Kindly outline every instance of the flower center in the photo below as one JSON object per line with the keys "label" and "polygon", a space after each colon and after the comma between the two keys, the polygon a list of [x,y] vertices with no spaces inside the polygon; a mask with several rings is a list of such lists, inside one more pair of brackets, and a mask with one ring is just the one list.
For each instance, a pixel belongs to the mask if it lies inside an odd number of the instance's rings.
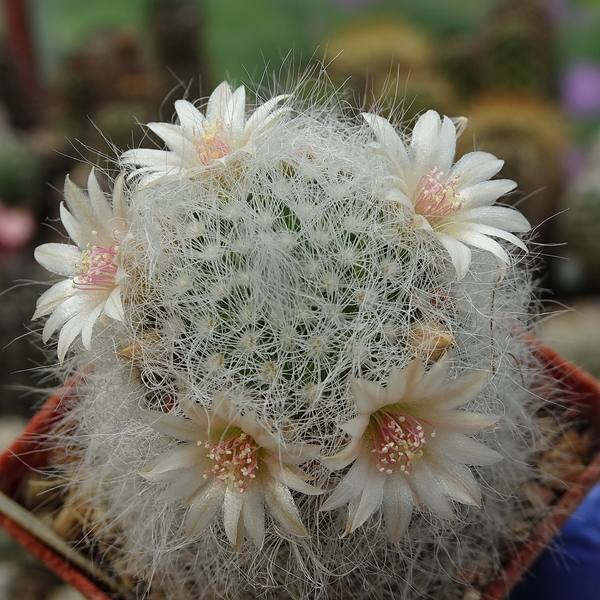
{"label": "flower center", "polygon": [[199,441],[198,445],[203,445],[208,451],[209,458],[215,462],[204,474],[205,479],[211,474],[218,479],[244,491],[256,477],[260,458],[259,453],[261,449],[252,438],[243,431],[237,435],[218,441]]}
{"label": "flower center", "polygon": [[448,181],[444,181],[445,173],[434,167],[423,176],[418,184],[415,196],[414,208],[416,213],[425,217],[430,221],[434,220],[442,219],[458,211],[462,207],[464,200],[458,195],[456,190],[457,186],[460,181],[460,177],[458,174]]}
{"label": "flower center", "polygon": [[73,281],[75,287],[84,290],[109,290],[114,288],[116,284],[116,275],[118,268],[114,261],[119,249],[118,245],[110,246],[93,246],[87,250],[81,252],[81,259],[75,264],[76,276]]}
{"label": "flower center", "polygon": [[[390,412],[383,410],[379,410],[371,415],[371,422],[370,426],[373,450],[378,456],[379,471],[389,474],[394,473],[397,467],[402,472],[407,473],[411,472],[415,461],[423,455],[423,447],[426,442],[426,433],[421,422],[407,414]],[[430,433],[431,438],[435,435],[435,430]]]}
{"label": "flower center", "polygon": [[197,154],[201,163],[206,166],[210,165],[216,160],[230,154],[234,149],[230,142],[226,129],[218,122],[215,126],[204,124],[202,134],[198,137],[194,137],[194,143]]}

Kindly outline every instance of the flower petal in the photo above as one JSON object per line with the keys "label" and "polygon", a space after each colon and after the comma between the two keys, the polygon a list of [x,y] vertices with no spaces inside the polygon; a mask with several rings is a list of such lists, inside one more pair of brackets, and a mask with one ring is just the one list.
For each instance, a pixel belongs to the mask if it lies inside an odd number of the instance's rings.
{"label": "flower petal", "polygon": [[[451,170],[453,175],[459,175],[461,180],[459,184],[459,190],[463,187],[470,187],[488,180],[499,172],[504,164],[504,161],[499,159],[490,153],[479,151],[474,151],[463,155],[455,164]],[[514,188],[516,184],[512,182]]]}
{"label": "flower petal", "polygon": [[264,485],[264,493],[266,502],[272,514],[290,534],[296,535],[302,537],[309,536],[305,528],[300,519],[298,511],[291,494],[287,487],[275,479],[270,479]]}
{"label": "flower petal", "polygon": [[110,220],[110,225],[112,229],[121,232],[127,231],[128,227],[127,223],[128,211],[127,199],[125,193],[125,176],[122,172],[115,181],[113,189],[113,215]]}
{"label": "flower petal", "polygon": [[264,495],[262,490],[262,486],[255,485],[251,485],[244,492],[246,496],[242,508],[242,518],[247,532],[250,538],[258,549],[262,548],[264,541],[265,527]]}
{"label": "flower petal", "polygon": [[165,171],[169,168],[178,167],[182,167],[182,157],[174,152],[152,149],[139,148],[126,151],[120,158],[120,163],[125,165],[130,164],[146,166],[150,166],[158,168],[162,166]]}
{"label": "flower petal", "polygon": [[467,411],[445,410],[436,410],[435,415],[435,423],[436,432],[445,431],[451,431],[456,433],[473,434],[479,431],[490,428],[501,418],[501,416],[492,414],[471,412]]}
{"label": "flower petal", "polygon": [[470,249],[464,244],[450,235],[438,233],[436,237],[444,246],[448,252],[449,255],[456,272],[456,276],[458,281],[462,280],[466,275],[470,266],[472,253]]}
{"label": "flower petal", "polygon": [[71,279],[65,279],[55,284],[40,296],[36,304],[36,310],[32,317],[33,321],[34,320],[55,310],[64,302],[78,292]]}
{"label": "flower petal", "polygon": [[346,504],[361,494],[363,487],[369,483],[371,477],[380,477],[385,475],[380,473],[375,462],[371,457],[371,453],[369,452],[360,455],[350,470],[335,488],[332,494],[323,504],[320,510],[325,511],[331,510],[337,508]]}
{"label": "flower petal", "polygon": [[491,239],[482,233],[476,231],[472,231],[465,228],[458,228],[458,227],[453,230],[454,237],[460,242],[489,252],[495,256],[501,264],[508,265],[510,262],[508,255],[499,243]]}
{"label": "flower petal", "polygon": [[82,324],[85,316],[93,310],[93,306],[90,306],[90,299],[84,296],[80,292],[66,299],[59,307],[55,309],[46,322],[43,331],[42,338],[45,344],[52,334],[66,323],[75,317],[80,317]]}
{"label": "flower petal", "polygon": [[176,470],[160,476],[160,482],[168,484],[168,487],[157,497],[157,501],[169,503],[178,501],[182,501],[184,506],[188,506],[199,492],[201,488],[208,484],[209,480],[203,477],[204,472],[210,468],[210,462],[206,463],[203,462],[188,468]]}
{"label": "flower petal", "polygon": [[[163,123],[151,123],[147,125],[155,134],[162,138],[171,151],[170,153],[161,152],[163,156],[158,156],[164,164],[165,154],[169,154],[168,159],[174,161],[178,159],[178,164],[173,166],[183,166],[187,160],[195,155],[195,151],[193,143],[187,136],[184,130],[179,126]],[[203,131],[199,130],[196,135],[203,135]]]}
{"label": "flower petal", "polygon": [[509,180],[503,179],[499,180],[484,181],[469,187],[465,187],[460,190],[460,197],[463,202],[462,210],[470,209],[493,204],[499,198],[511,191],[516,187],[516,182]]}
{"label": "flower petal", "polygon": [[185,131],[191,133],[201,130],[206,121],[205,116],[191,103],[185,100],[177,100],[174,105],[179,121],[181,127]]}
{"label": "flower petal", "polygon": [[370,414],[380,408],[385,404],[386,396],[385,390],[377,383],[361,379],[351,378],[351,388],[353,396],[357,409],[360,414]]}
{"label": "flower petal", "polygon": [[456,130],[451,120],[447,117],[440,118],[439,114],[433,110],[429,110],[419,118],[414,128],[409,153],[412,157],[412,165],[415,173],[424,175],[436,167],[445,174],[450,172],[456,148]]}
{"label": "flower petal", "polygon": [[428,464],[441,489],[445,495],[452,499],[464,504],[479,507],[481,504],[481,491],[471,471],[468,467],[447,460],[443,457],[437,456],[429,460]]}
{"label": "flower petal", "polygon": [[279,480],[287,487],[299,492],[309,495],[316,495],[320,494],[324,491],[307,483],[301,476],[295,473],[283,464],[275,461],[271,461],[266,463],[267,468],[271,476]]}
{"label": "flower petal", "polygon": [[59,205],[59,214],[64,227],[71,239],[77,246],[81,250],[85,250],[89,245],[93,245],[97,241],[91,232],[92,230],[89,225],[82,225],[68,210],[64,202]]}
{"label": "flower petal", "polygon": [[103,311],[103,305],[99,304],[83,319],[83,323],[81,329],[81,338],[82,344],[85,348],[89,350],[91,346],[91,339],[93,331],[94,326]]}
{"label": "flower petal", "polygon": [[286,94],[284,95],[279,95],[269,100],[258,107],[249,118],[244,128],[243,135],[244,141],[248,141],[253,137],[259,134],[271,124],[273,120],[279,118],[290,111],[290,109],[283,107],[277,110],[273,111],[274,107],[280,102],[290,97],[290,95]]}
{"label": "flower petal", "polygon": [[223,423],[230,424],[237,427],[242,417],[241,416],[231,403],[225,392],[222,392],[214,396],[209,414],[209,436],[216,432],[223,429]]}
{"label": "flower petal", "polygon": [[454,512],[443,491],[431,470],[428,463],[424,461],[419,461],[411,474],[407,476],[409,482],[419,502],[430,509],[442,518],[449,520],[455,520]]}
{"label": "flower petal", "polygon": [[340,429],[349,435],[356,438],[360,438],[364,433],[369,423],[370,415],[371,414],[365,413],[352,418],[341,425]]}
{"label": "flower petal", "polygon": [[362,525],[382,504],[384,487],[386,480],[385,474],[376,471],[369,474],[369,478],[364,485],[358,501],[353,507],[350,514],[342,537],[352,532]]}
{"label": "flower petal", "polygon": [[64,197],[70,213],[78,222],[80,226],[89,232],[90,241],[92,241],[92,231],[98,231],[103,229],[103,223],[95,213],[92,204],[91,197],[73,183],[67,174],[64,189]]}
{"label": "flower petal", "polygon": [[481,466],[494,464],[503,458],[502,455],[474,439],[463,434],[446,432],[442,432],[435,437],[435,445],[439,448],[438,453],[442,453],[448,458],[458,463]]}
{"label": "flower petal", "polygon": [[232,96],[232,90],[227,82],[223,82],[217,86],[209,98],[206,110],[206,120],[213,126],[217,121],[226,122],[227,112],[227,108]]}
{"label": "flower petal", "polygon": [[383,500],[383,511],[387,534],[392,543],[398,542],[402,537],[406,531],[410,523],[412,515],[414,502],[412,490],[407,481],[405,475],[399,473],[387,478],[384,489]]}
{"label": "flower petal", "polygon": [[512,208],[497,206],[482,206],[477,208],[467,209],[462,211],[461,216],[464,220],[505,230],[511,232],[526,232],[530,230],[531,226],[527,219],[518,211]]}
{"label": "flower petal", "polygon": [[299,465],[317,457],[322,450],[322,446],[317,444],[301,443],[290,443],[283,446],[277,436],[270,432],[269,435],[272,440],[269,444],[263,444],[256,438],[260,445],[270,449],[276,449],[280,457],[286,463]]}
{"label": "flower petal", "polygon": [[84,325],[86,316],[85,313],[81,313],[74,316],[63,325],[58,338],[57,351],[57,355],[60,363],[62,364],[69,348],[74,340],[81,332]]}
{"label": "flower petal", "polygon": [[213,520],[218,511],[222,507],[226,486],[223,482],[215,480],[199,491],[191,502],[186,514],[184,522],[184,527],[187,535],[191,537],[200,534]]}
{"label": "flower petal", "polygon": [[338,470],[344,468],[356,459],[360,453],[363,446],[362,433],[347,444],[338,452],[334,455],[330,456],[321,456],[319,461],[331,470]]}
{"label": "flower petal", "polygon": [[417,381],[412,385],[405,401],[411,403],[420,401],[438,393],[439,389],[447,378],[449,369],[449,359],[447,353],[442,358],[435,362],[427,372]]}
{"label": "flower petal", "polygon": [[34,252],[34,256],[37,262],[45,268],[53,273],[66,277],[75,277],[77,273],[76,264],[81,258],[81,253],[78,248],[72,245],[57,243],[46,243],[36,248]]}
{"label": "flower petal", "polygon": [[[193,422],[196,424],[197,431],[201,431],[205,432],[205,436],[208,436],[210,423],[215,419],[207,408],[196,402],[185,399],[181,399],[180,404],[181,408],[186,416]],[[224,430],[227,427],[228,421],[224,421],[220,424]]]}
{"label": "flower petal", "polygon": [[526,245],[518,238],[512,234],[505,231],[505,230],[477,223],[460,223],[460,231],[459,235],[464,236],[468,235],[471,231],[474,235],[492,236],[500,238],[510,242],[526,252],[528,250]]}
{"label": "flower petal", "polygon": [[241,518],[241,513],[245,498],[245,491],[240,488],[229,485],[226,485],[223,501],[223,522],[226,535],[233,548],[237,550],[244,536],[244,524]]}
{"label": "flower petal", "polygon": [[[166,481],[171,481],[174,477],[179,478],[177,471],[191,467],[196,467],[204,462],[208,463],[206,450],[192,443],[180,445],[168,452],[160,456],[159,458],[145,466],[139,473],[143,477],[148,480],[161,482]],[[146,413],[155,411],[145,411]]]}
{"label": "flower petal", "polygon": [[240,86],[232,93],[231,97],[226,106],[226,112],[223,116],[223,123],[230,128],[233,140],[241,140],[243,135],[245,118],[245,90],[244,86]]}
{"label": "flower petal", "polygon": [[118,285],[110,294],[106,300],[104,304],[103,310],[107,316],[113,319],[121,322],[125,320],[125,316],[124,311],[121,300],[120,291],[121,291]]}
{"label": "flower petal", "polygon": [[93,168],[88,176],[87,185],[87,193],[91,210],[96,220],[100,224],[107,224],[113,217],[113,211],[106,197],[97,180],[95,171]]}
{"label": "flower petal", "polygon": [[485,386],[488,378],[488,373],[484,371],[467,375],[457,380],[445,384],[438,392],[434,398],[431,398],[431,403],[440,409],[451,409],[459,407],[476,398],[481,392]]}
{"label": "flower petal", "polygon": [[197,441],[203,438],[198,426],[195,422],[173,414],[145,409],[142,410],[147,422],[157,431],[175,439],[185,441]]}
{"label": "flower petal", "polygon": [[[385,405],[396,403],[400,398],[404,398],[407,390],[407,377],[408,373],[407,369],[401,369],[393,368],[388,379],[385,391],[386,397]],[[368,423],[368,420],[365,425],[365,429]],[[360,434],[361,436],[364,431],[364,429]],[[347,432],[351,432],[346,429]]]}
{"label": "flower petal", "polygon": [[379,142],[386,151],[390,159],[398,169],[401,176],[406,178],[411,168],[411,164],[406,147],[401,138],[389,121],[381,116],[368,113],[362,113],[361,115],[367,123],[374,133]]}

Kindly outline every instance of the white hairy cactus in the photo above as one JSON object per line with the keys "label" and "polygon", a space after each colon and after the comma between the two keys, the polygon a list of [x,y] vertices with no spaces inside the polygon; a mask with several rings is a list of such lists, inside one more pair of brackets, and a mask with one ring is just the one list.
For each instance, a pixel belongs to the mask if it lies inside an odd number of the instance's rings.
{"label": "white hairy cactus", "polygon": [[514,235],[529,228],[517,210],[490,205],[515,185],[505,180],[488,181],[502,165],[495,157],[478,151],[453,164],[457,127],[431,111],[420,118],[411,134],[373,114],[353,119],[339,110],[297,104],[294,95],[279,96],[246,112],[244,92],[222,84],[208,102],[207,116],[187,102],[177,104],[178,125],[151,124],[170,150],[128,150],[110,211],[92,175],[87,196],[68,182],[65,225],[78,245],[38,251],[43,265],[67,278],[43,296],[36,316],[52,313],[45,337],[60,329],[59,352],[64,376],[78,371],[77,398],[56,435],[73,456],[68,468],[71,490],[96,507],[95,537],[111,545],[111,570],[136,576],[140,590],[159,587],[167,598],[366,598],[461,597],[460,571],[488,559],[491,572],[499,567],[499,544],[508,542],[506,520],[519,514],[520,500],[512,494],[528,475],[528,443],[533,433],[531,387],[537,374],[526,345],[517,332],[528,328],[530,296],[523,241]]}

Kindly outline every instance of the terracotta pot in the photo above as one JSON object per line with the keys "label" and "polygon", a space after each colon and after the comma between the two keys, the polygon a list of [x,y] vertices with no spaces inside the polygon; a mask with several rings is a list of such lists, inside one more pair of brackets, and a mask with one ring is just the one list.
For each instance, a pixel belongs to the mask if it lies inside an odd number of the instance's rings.
{"label": "terracotta pot", "polygon": [[[553,508],[552,512],[537,528],[528,540],[508,563],[502,575],[483,592],[482,600],[502,600],[519,580],[523,578],[532,563],[549,543],[600,477],[600,454],[589,463],[583,473]],[[34,416],[25,431],[0,458],[0,491],[10,499],[17,511],[27,512],[20,504],[23,492],[21,485],[27,472],[35,470],[45,465],[46,453],[43,442],[43,436],[64,411],[65,400],[73,393],[71,385],[67,384],[53,395]],[[52,538],[46,539],[38,534],[36,527],[30,527],[22,525],[19,514],[7,514],[6,510],[0,507],[0,524],[20,543],[65,581],[72,585],[90,600],[118,600],[121,596],[113,591],[96,576],[86,571],[84,560],[80,566],[73,564],[73,557],[65,558],[59,547],[55,547]],[[589,420],[592,427],[600,432],[600,383],[592,377],[547,347],[535,342],[536,354],[546,362],[549,371],[557,381],[557,385],[568,392],[577,411]]]}
{"label": "terracotta pot", "polygon": [[[25,508],[20,504],[24,490],[22,484],[27,473],[38,469],[46,465],[47,450],[44,446],[44,436],[64,412],[64,402],[72,393],[72,381],[53,394],[33,417],[23,432],[0,457],[0,491],[3,496],[0,509],[0,524],[15,540],[29,551],[52,571],[66,582],[74,587],[90,600],[111,600],[114,596],[107,596],[107,591],[92,575],[76,565],[71,553],[68,558],[61,551],[60,540],[56,540],[47,526],[40,524],[33,527],[28,522],[36,518],[28,516]],[[39,536],[42,529],[47,532],[46,536]]]}
{"label": "terracotta pot", "polygon": [[[552,512],[537,528],[506,566],[500,577],[489,586],[483,595],[482,600],[502,600],[526,574],[529,568],[556,535],[590,490],[600,479],[600,453],[589,464],[583,473],[553,508]],[[535,347],[537,354],[547,365],[548,370],[561,388],[568,391],[577,409],[587,418],[594,429],[600,433],[600,382],[578,367],[566,360],[548,346],[537,343]]]}

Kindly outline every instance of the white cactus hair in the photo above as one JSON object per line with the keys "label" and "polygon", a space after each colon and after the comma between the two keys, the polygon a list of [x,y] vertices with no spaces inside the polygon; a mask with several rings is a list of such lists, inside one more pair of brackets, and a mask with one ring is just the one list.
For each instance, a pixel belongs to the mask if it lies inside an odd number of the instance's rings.
{"label": "white cactus hair", "polygon": [[[419,596],[454,600],[470,586],[461,579],[461,572],[486,560],[491,576],[499,572],[499,546],[513,542],[506,523],[518,521],[525,510],[516,490],[531,475],[528,461],[538,400],[533,390],[540,372],[522,334],[530,328],[532,290],[527,259],[514,245],[502,244],[513,262],[502,271],[492,254],[474,248],[468,274],[458,282],[449,255],[431,234],[412,227],[410,216],[385,198],[386,175],[368,128],[336,106],[295,100],[293,94],[282,103],[290,110],[267,132],[257,151],[215,168],[205,177],[166,176],[139,187],[134,169],[129,177],[129,234],[120,248],[127,277],[120,282],[125,319],[96,325],[89,351],[76,341],[61,371],[64,377],[86,368],[77,385],[77,398],[55,437],[72,455],[69,489],[97,507],[94,535],[108,550],[114,570],[134,576],[140,591],[159,586],[166,598],[373,598],[402,600]],[[356,531],[342,538],[347,509],[319,512],[324,497],[292,493],[309,538],[291,538],[275,519],[267,518],[265,542],[259,551],[247,539],[234,551],[218,519],[197,536],[187,537],[181,525],[186,508],[182,502],[160,500],[166,486],[146,480],[137,473],[179,443],[153,428],[141,409],[171,410],[181,415],[177,402],[190,400],[208,408],[214,395],[224,390],[241,413],[256,412],[285,443],[320,443],[326,456],[338,452],[348,440],[336,428],[355,415],[350,389],[350,377],[384,382],[392,369],[405,367],[417,357],[434,360],[430,339],[414,336],[415,322],[424,330],[443,329],[452,341],[450,378],[481,371],[490,373],[484,391],[467,406],[470,411],[502,415],[497,430],[480,432],[476,438],[506,457],[497,464],[473,469],[484,495],[482,508],[454,504],[456,519],[448,522],[425,509],[415,511],[406,536],[396,544],[389,543],[379,510]],[[328,491],[343,477],[315,461],[307,467],[313,484]]]}

